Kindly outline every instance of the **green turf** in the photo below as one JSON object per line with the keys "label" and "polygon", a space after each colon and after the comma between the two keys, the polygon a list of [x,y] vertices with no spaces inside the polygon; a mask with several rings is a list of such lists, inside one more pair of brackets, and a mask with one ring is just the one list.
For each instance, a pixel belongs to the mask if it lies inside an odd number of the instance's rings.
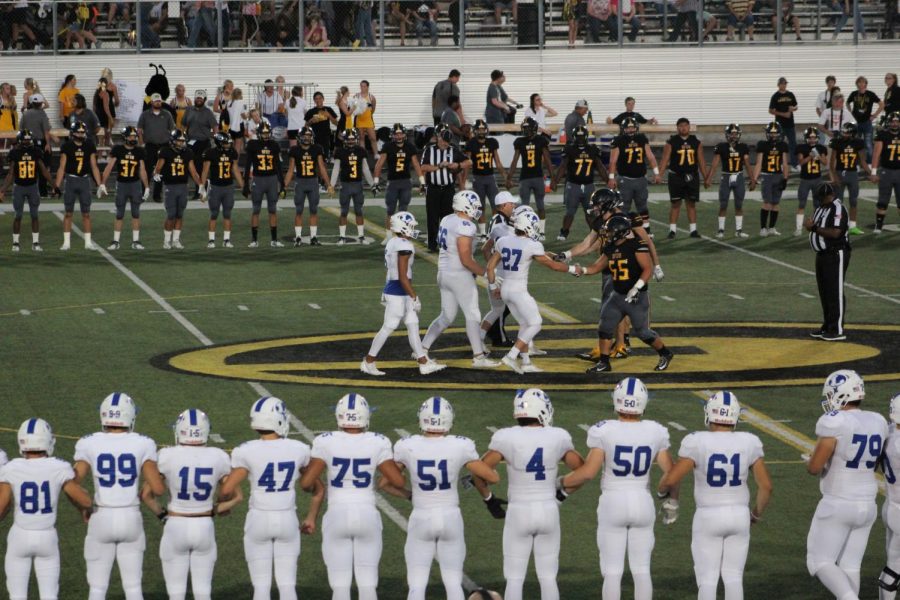
{"label": "green turf", "polygon": [[[256,393],[244,382],[165,371],[151,365],[151,358],[201,346],[194,336],[156,304],[99,254],[83,252],[79,238],[68,255],[57,251],[61,225],[52,214],[43,215],[44,255],[8,253],[11,216],[0,214],[0,361],[3,365],[0,446],[14,455],[14,427],[35,414],[48,419],[59,435],[56,455],[71,460],[76,437],[97,429],[98,402],[112,390],[128,391],[141,407],[136,428],[164,445],[172,442],[171,424],[182,409],[195,406],[208,412],[227,449],[252,437],[246,414]],[[145,253],[121,250],[114,256],[162,296],[216,344],[259,339],[346,332],[375,332],[382,322],[378,294],[384,279],[380,245],[289,249],[246,249],[248,213],[236,212],[236,250],[205,250],[204,212],[188,211],[184,252],[162,252],[161,212],[147,212],[144,228]],[[689,239],[684,232],[673,242],[656,237],[667,280],[652,284],[654,322],[769,321],[811,323],[821,318],[816,292],[814,277],[706,241]],[[748,598],[810,599],[828,596],[805,572],[805,536],[818,496],[817,480],[805,474],[799,449],[746,424],[762,438],[776,488],[764,522],[754,527],[744,584]],[[563,536],[559,581],[563,599],[599,598],[601,584],[595,542],[597,483],[574,495],[562,508]],[[653,574],[658,598],[683,599],[696,596],[689,545],[693,504],[687,484],[680,521],[668,528],[658,525]],[[463,492],[462,502],[469,540],[466,573],[478,583],[502,590],[501,523],[491,519],[474,492]],[[848,281],[880,294],[900,295],[898,233],[856,237]],[[820,412],[817,386],[737,389],[741,401],[809,437]],[[480,389],[445,393],[457,409],[456,433],[469,436],[485,451],[492,427],[510,425],[511,392]],[[534,266],[531,287],[536,298],[586,324],[597,320],[598,279],[574,279]],[[214,598],[247,598],[251,593],[240,540],[245,506],[217,524],[219,551]],[[579,451],[586,451],[581,425],[612,416],[608,391],[612,375],[590,392],[553,392],[557,424],[571,431]],[[266,383],[312,431],[333,429],[332,405],[349,388]],[[396,389],[360,389],[377,408],[372,427],[397,440],[396,428],[414,431],[416,407],[430,393],[410,386]],[[59,518],[63,598],[86,596],[82,547],[84,527],[66,504]],[[702,427],[701,403],[692,390],[654,390],[652,375],[645,378],[653,396],[646,416],[664,423],[675,421],[690,430]],[[406,598],[402,531],[385,517],[380,596],[387,599]],[[304,538],[298,580],[300,597],[329,598],[319,534]],[[814,258],[804,238],[724,240],[789,264],[811,270]],[[898,324],[897,304],[849,291],[849,323]],[[145,598],[166,597],[157,552],[161,527],[151,518],[146,519]],[[862,597],[875,597],[874,579],[884,562],[883,528],[879,520],[874,527],[864,565]],[[423,297],[422,327],[438,313],[434,265],[419,259],[414,280]],[[898,383],[869,382],[869,406],[883,412]],[[107,244],[113,216],[99,211],[94,220],[96,241]],[[702,232],[715,233],[715,205],[700,204]],[[746,230],[756,234],[758,203],[748,201]],[[335,218],[325,211],[319,227],[323,234],[336,234]],[[780,229],[792,230],[793,202],[786,201]],[[405,339],[392,338],[384,353],[405,355]],[[548,232],[554,235],[562,212],[557,204],[550,209]],[[873,221],[874,204],[863,201],[860,222],[865,226]],[[652,204],[653,219],[665,220],[666,203]],[[841,346],[822,344],[819,353],[840,357]],[[540,597],[534,577],[526,585],[526,598]],[[281,212],[282,234],[291,234],[289,212]],[[429,598],[443,597],[435,572]],[[116,574],[108,597],[122,598]],[[628,361],[616,364],[616,377],[628,374]],[[685,433],[671,428],[673,451]],[[373,208],[366,214],[380,224],[384,212]],[[463,345],[457,333],[438,345]],[[409,506],[391,498],[391,503],[408,516]],[[548,240],[547,249],[561,250],[569,245]],[[586,231],[580,222],[570,239],[579,239]],[[424,230],[424,209],[414,210]],[[897,346],[880,348],[896,357]],[[357,362],[361,354],[341,358]],[[866,344],[865,333],[853,339]]]}

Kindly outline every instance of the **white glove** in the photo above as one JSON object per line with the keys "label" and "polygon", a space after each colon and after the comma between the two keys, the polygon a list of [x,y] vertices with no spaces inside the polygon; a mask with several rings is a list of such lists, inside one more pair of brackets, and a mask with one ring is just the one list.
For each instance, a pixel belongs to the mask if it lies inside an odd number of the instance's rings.
{"label": "white glove", "polygon": [[384,293],[382,293],[380,301],[380,304],[383,306],[387,306],[387,302],[386,297]]}
{"label": "white glove", "polygon": [[663,270],[660,265],[655,265],[653,275],[657,282],[661,282],[664,278],[664,274]]}
{"label": "white glove", "polygon": [[208,194],[207,187],[206,185],[203,185],[198,188],[199,197],[202,202],[205,202]]}
{"label": "white glove", "polygon": [[630,303],[636,303],[640,292],[640,288],[636,286],[630,289],[625,298],[625,302]]}
{"label": "white glove", "polygon": [[151,188],[148,186],[144,191],[142,196],[142,200],[145,202],[148,200],[151,194]]}
{"label": "white glove", "polygon": [[662,521],[664,525],[671,525],[678,519],[679,501],[668,497],[661,505]]}
{"label": "white glove", "polygon": [[98,186],[96,194],[98,198],[102,198],[108,194],[106,186],[102,184]]}
{"label": "white glove", "polygon": [[37,15],[39,19],[43,19],[47,17],[47,13],[46,9],[42,6],[38,11]]}
{"label": "white glove", "polygon": [[584,273],[583,267],[579,264],[575,264],[568,267],[568,273],[576,277],[581,277]]}
{"label": "white glove", "polygon": [[419,313],[422,308],[421,300],[418,296],[410,300],[410,306],[414,312]]}
{"label": "white glove", "polygon": [[495,282],[497,286],[502,286],[504,280],[503,277],[499,276],[500,275],[495,275]]}
{"label": "white glove", "polygon": [[155,173],[152,178],[154,182],[156,182],[158,183],[162,181],[162,177],[160,173]]}

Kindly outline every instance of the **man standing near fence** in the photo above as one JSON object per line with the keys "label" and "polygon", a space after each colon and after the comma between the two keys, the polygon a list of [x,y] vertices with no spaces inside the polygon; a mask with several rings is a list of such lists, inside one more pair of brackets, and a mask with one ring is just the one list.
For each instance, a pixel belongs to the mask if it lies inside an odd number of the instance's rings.
{"label": "man standing near fence", "polygon": [[[163,99],[160,94],[155,93],[151,95],[151,108],[143,112],[139,117],[137,126],[140,144],[146,148],[146,165],[156,165],[160,149],[168,145],[171,132],[175,129],[175,123],[172,113],[162,108]],[[153,188],[153,202],[161,202],[162,183],[154,179]]]}
{"label": "man standing near fence", "polygon": [[426,206],[428,241],[429,252],[438,252],[438,226],[443,217],[452,213],[452,202],[455,191],[456,174],[471,166],[471,161],[455,146],[451,145],[452,134],[448,128],[439,126],[436,131],[435,141],[424,149],[420,160],[422,172],[426,175]]}
{"label": "man standing near fence", "polygon": [[793,93],[787,90],[788,82],[785,77],[780,77],[777,82],[778,90],[771,96],[768,113],[775,117],[777,123],[781,126],[782,132],[789,149],[789,162],[792,168],[799,170],[796,154],[796,138],[794,114],[798,107],[797,99]]}
{"label": "man standing near fence", "polygon": [[[188,144],[194,155],[195,170],[199,173],[203,171],[203,154],[210,148],[213,135],[218,131],[218,121],[213,111],[206,106],[207,94],[205,90],[197,90],[194,95],[194,105],[186,110],[182,122],[187,134]],[[199,198],[199,186],[194,195],[194,199]]]}
{"label": "man standing near fence", "polygon": [[458,84],[461,74],[457,69],[452,69],[446,79],[439,82],[434,86],[432,97],[432,113],[435,127],[439,124],[444,111],[449,106],[449,98],[455,96],[460,98],[460,90]]}

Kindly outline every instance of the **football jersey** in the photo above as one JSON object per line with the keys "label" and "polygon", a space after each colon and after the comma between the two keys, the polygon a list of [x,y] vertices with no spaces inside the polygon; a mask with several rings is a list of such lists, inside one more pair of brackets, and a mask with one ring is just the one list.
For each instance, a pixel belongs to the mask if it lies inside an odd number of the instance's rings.
{"label": "football jersey", "polygon": [[762,140],[757,143],[756,152],[763,155],[760,159],[762,162],[761,173],[778,174],[783,173],[782,168],[782,162],[785,154],[789,150],[786,142],[782,141],[776,141]]}
{"label": "football jersey", "polygon": [[233,164],[238,158],[237,152],[232,148],[225,150],[217,147],[213,147],[206,150],[203,154],[203,161],[210,163],[207,177],[211,184],[220,187],[227,187],[233,185]]}
{"label": "football jersey", "polygon": [[[477,231],[475,223],[470,220],[460,217],[454,213],[443,217],[439,224],[438,235],[439,254],[438,261],[438,271],[451,272],[469,271],[463,265],[460,259],[457,243],[458,237],[466,237],[475,238]],[[472,247],[474,253],[474,241]]]}
{"label": "football jersey", "polygon": [[335,149],[334,156],[335,160],[339,161],[340,168],[339,171],[340,181],[345,182],[361,182],[363,178],[363,168],[367,155],[367,151],[363,148],[359,146],[341,146]]}
{"label": "football jersey", "polygon": [[386,154],[387,168],[387,176],[388,180],[406,180],[410,178],[410,170],[412,166],[412,159],[417,156],[417,149],[412,143],[407,141],[401,147],[392,142],[383,146],[382,151]]}
{"label": "football jersey", "polygon": [[0,450],[0,467],[2,467],[9,462],[7,454],[1,449]]}
{"label": "football jersey", "polygon": [[394,460],[405,467],[409,473],[412,495],[413,508],[457,507],[459,503],[457,484],[460,472],[466,464],[479,459],[474,442],[469,438],[453,435],[434,437],[427,437],[420,434],[398,440],[394,447]]}
{"label": "football jersey", "polygon": [[721,142],[715,146],[714,152],[721,160],[723,174],[733,174],[743,172],[745,167],[745,160],[749,153],[749,149],[746,144],[740,143],[733,145],[727,142]]}
{"label": "football jersey", "polygon": [[386,284],[383,290],[385,294],[391,295],[406,296],[407,292],[402,287],[399,280],[399,268],[398,259],[400,255],[409,255],[407,274],[407,279],[412,280],[412,268],[414,260],[415,252],[412,242],[408,239],[395,236],[388,241],[385,248]]}
{"label": "football jersey", "polygon": [[618,148],[619,154],[616,163],[616,169],[618,174],[624,177],[633,178],[645,177],[647,172],[647,158],[645,155],[645,150],[649,141],[644,134],[638,133],[632,136],[619,135],[614,138],[611,144],[611,148]]}
{"label": "football jersey", "polygon": [[835,157],[835,168],[839,171],[856,171],[859,163],[860,154],[865,148],[865,142],[859,138],[846,139],[841,137],[836,137],[831,140],[830,145]]}
{"label": "football jersey", "polygon": [[498,239],[495,246],[495,251],[501,254],[501,263],[503,270],[504,284],[516,284],[527,285],[530,267],[534,257],[546,253],[542,244],[525,236],[509,235]]}
{"label": "football jersey", "polygon": [[67,482],[75,478],[75,472],[69,463],[53,457],[31,458],[17,458],[0,468],[0,482],[9,484],[12,490],[15,508],[14,525],[27,530],[40,530],[53,528],[56,522],[59,496],[62,488]]}
{"label": "football jersey", "polygon": [[727,431],[698,431],[690,434],[683,438],[679,452],[680,457],[692,459],[695,464],[694,473],[694,489],[695,501],[698,508],[717,506],[749,505],[750,495],[747,479],[752,465],[764,456],[762,443],[756,435],[747,432]]}
{"label": "football jersey", "polygon": [[296,174],[299,179],[317,179],[319,170],[319,158],[324,156],[324,150],[320,144],[313,144],[306,148],[299,144],[289,149],[289,157],[294,159]]}
{"label": "football jersey", "polygon": [[514,150],[519,153],[521,160],[521,169],[519,175],[520,180],[535,178],[543,178],[543,150],[548,147],[548,140],[542,135],[536,135],[532,138],[518,137],[514,142]]}
{"label": "football jersey", "polygon": [[888,430],[887,422],[883,416],[872,411],[854,410],[841,410],[828,413],[820,417],[816,425],[816,435],[820,438],[837,438],[837,443],[834,452],[821,477],[820,490],[822,495],[849,500],[874,501],[878,490],[875,469],[887,438]]}
{"label": "football jersey", "polygon": [[91,141],[86,140],[81,144],[77,144],[71,140],[67,140],[63,144],[60,150],[61,155],[66,155],[66,160],[65,173],[68,175],[73,175],[81,177],[91,174],[91,156],[96,155],[96,147]]}
{"label": "football jersey", "polygon": [[136,147],[129,148],[124,145],[116,145],[111,152],[111,156],[116,159],[116,174],[118,182],[134,182],[140,180],[140,169],[142,165],[146,160],[146,154],[144,148]]}
{"label": "football jersey", "polygon": [[140,476],[144,462],[157,462],[157,451],[155,441],[136,432],[118,433],[99,432],[81,438],[75,445],[74,461],[83,461],[91,467],[94,490],[94,502],[98,507],[118,508],[139,506]]}
{"label": "football jersey", "polygon": [[187,514],[197,514],[210,512],[213,508],[215,492],[219,482],[230,473],[231,462],[226,452],[218,448],[211,447],[179,445],[160,449],[158,467],[161,474],[165,477],[170,499],[167,508],[172,512]]}
{"label": "football jersey", "polygon": [[[800,165],[800,178],[808,180],[817,179],[822,177],[822,164],[817,157],[804,164]],[[797,145],[796,152],[799,156],[809,156],[813,148],[806,143]],[[820,156],[827,156],[827,148],[821,144],[816,144],[815,148]]]}
{"label": "football jersey", "polygon": [[499,149],[499,142],[494,138],[487,137],[481,141],[477,137],[470,140],[465,147],[465,151],[472,162],[472,171],[474,175],[481,176],[488,176],[494,174],[494,152]]}
{"label": "football jersey", "polygon": [[900,169],[900,133],[894,134],[886,130],[882,130],[878,135],[876,139],[882,143],[882,147],[880,156],[879,167],[890,169]]}
{"label": "football jersey", "polygon": [[670,442],[668,430],[657,422],[650,420],[632,421],[607,420],[598,422],[589,429],[587,435],[587,447],[603,450],[605,459],[601,487],[604,492],[619,489],[631,489],[648,490],[649,482],[652,465],[658,453],[669,448]]}
{"label": "football jersey", "polygon": [[265,141],[257,139],[248,142],[245,151],[248,161],[247,166],[251,170],[254,176],[263,177],[277,175],[281,173],[281,152],[279,144],[274,140],[270,139]]}
{"label": "football jersey", "polygon": [[593,183],[598,166],[603,163],[597,146],[591,144],[581,147],[570,144],[565,147],[564,151],[566,162],[566,177],[569,182],[584,185]]}
{"label": "football jersey", "polygon": [[186,147],[180,150],[176,150],[173,146],[167,145],[162,148],[159,153],[159,158],[164,161],[160,171],[164,183],[173,185],[186,184],[188,180],[190,172],[188,164],[194,160],[194,155],[192,150]]}
{"label": "football jersey", "polygon": [[18,146],[10,150],[7,159],[8,166],[12,172],[14,183],[20,186],[29,186],[38,183],[39,168],[38,163],[43,161],[42,153],[40,149],[33,145],[28,147]]}
{"label": "football jersey", "polygon": [[[649,258],[649,246],[644,242],[636,238],[627,239],[621,245],[607,244],[602,253],[608,257],[608,267],[613,279],[613,289],[619,294],[627,294],[641,276],[643,269],[638,262],[637,253],[645,253]],[[645,285],[640,292],[645,293],[649,286],[645,281]]]}
{"label": "football jersey", "polygon": [[336,431],[318,435],[313,442],[312,456],[325,462],[327,469],[327,495],[329,504],[361,503],[375,505],[375,477],[377,468],[386,461],[392,459],[391,443],[385,436],[372,432],[352,434],[341,431]]}
{"label": "football jersey", "polygon": [[558,427],[527,427],[516,426],[498,430],[493,435],[488,449],[501,453],[507,465],[509,502],[555,501],[558,464],[567,452],[574,450],[572,439],[568,432]]}
{"label": "football jersey", "polygon": [[243,443],[232,451],[231,462],[232,468],[242,468],[248,471],[251,491],[249,505],[251,509],[272,511],[283,510],[295,510],[296,500],[295,484],[302,470],[310,463],[310,446],[298,440],[280,438],[272,440],[257,439]]}
{"label": "football jersey", "polygon": [[894,426],[891,426],[882,457],[882,467],[887,487],[887,497],[890,502],[895,503],[900,503],[900,482],[898,482],[897,474],[900,473],[900,434]]}
{"label": "football jersey", "polygon": [[502,237],[514,234],[514,229],[506,217],[498,212],[493,215],[490,223],[490,227],[488,235],[491,240],[495,243]]}
{"label": "football jersey", "polygon": [[695,176],[699,173],[698,153],[700,146],[700,141],[692,134],[684,138],[679,135],[674,135],[669,138],[666,143],[671,146],[671,155],[667,169],[674,173],[684,175],[690,174]]}

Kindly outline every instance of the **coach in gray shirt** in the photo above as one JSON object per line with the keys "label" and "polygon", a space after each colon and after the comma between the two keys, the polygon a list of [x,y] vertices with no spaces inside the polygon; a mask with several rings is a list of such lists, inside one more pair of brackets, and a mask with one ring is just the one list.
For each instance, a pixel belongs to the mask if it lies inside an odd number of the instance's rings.
{"label": "coach in gray shirt", "polygon": [[49,148],[51,143],[51,128],[48,116],[43,108],[44,98],[41,94],[33,94],[29,100],[29,106],[23,115],[20,121],[20,129],[31,131],[36,144],[44,148]]}
{"label": "coach in gray shirt", "polygon": [[463,123],[460,117],[461,107],[459,98],[456,96],[450,96],[448,104],[441,117],[440,123],[448,126],[452,134],[451,140],[451,144],[458,146],[464,135],[462,128]]}
{"label": "coach in gray shirt", "polygon": [[[151,108],[143,112],[139,117],[137,126],[140,142],[145,146],[148,171],[152,171],[157,162],[159,150],[169,142],[171,133],[175,128],[175,122],[171,112],[162,108],[162,96],[154,92],[151,96]],[[158,181],[153,183],[153,200],[160,203],[161,195],[161,185]]]}
{"label": "coach in gray shirt", "polygon": [[573,134],[575,127],[579,126],[586,125],[585,116],[589,109],[587,100],[581,99],[576,102],[573,112],[568,115],[564,122],[564,129],[567,141],[573,139]]}
{"label": "coach in gray shirt", "polygon": [[448,101],[451,96],[459,97],[460,95],[458,84],[461,74],[457,69],[452,69],[449,74],[448,78],[437,83],[434,88],[432,96],[432,112],[435,126],[440,123],[443,114],[448,105]]}
{"label": "coach in gray shirt", "polygon": [[491,83],[487,91],[485,115],[485,119],[488,124],[501,124],[506,122],[507,116],[514,112],[509,104],[516,104],[518,108],[522,108],[515,100],[511,99],[503,88],[503,84],[506,80],[503,71],[495,70],[491,74]]}

